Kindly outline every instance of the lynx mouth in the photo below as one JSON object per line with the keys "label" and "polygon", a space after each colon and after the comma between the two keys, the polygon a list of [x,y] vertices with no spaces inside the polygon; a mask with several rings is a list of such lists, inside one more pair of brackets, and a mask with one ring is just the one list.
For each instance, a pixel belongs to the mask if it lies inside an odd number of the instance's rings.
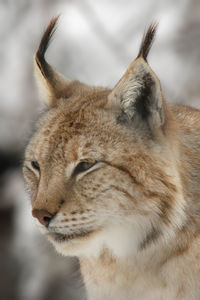
{"label": "lynx mouth", "polygon": [[53,233],[51,233],[51,237],[55,240],[54,241],[61,243],[61,242],[65,242],[78,238],[82,238],[88,236],[93,232],[91,231],[85,232],[84,230],[84,232],[69,234]]}

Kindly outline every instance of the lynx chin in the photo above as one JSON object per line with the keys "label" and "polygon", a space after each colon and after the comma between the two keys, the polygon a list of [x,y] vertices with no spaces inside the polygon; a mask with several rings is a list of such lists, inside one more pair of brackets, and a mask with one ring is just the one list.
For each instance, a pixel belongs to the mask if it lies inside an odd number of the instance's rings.
{"label": "lynx chin", "polygon": [[78,257],[89,300],[200,300],[200,111],[189,107],[167,104],[162,93],[160,81],[147,62],[147,57],[155,36],[157,24],[152,24],[145,33],[137,56],[123,76],[112,90],[100,87],[94,87],[66,78],[51,67],[45,59],[45,53],[55,29],[57,18],[53,18],[44,33],[34,59],[36,75],[42,98],[46,105],[46,109],[36,125],[36,130],[29,143],[26,150],[23,170],[27,188],[32,200],[32,213],[43,233],[62,255]]}

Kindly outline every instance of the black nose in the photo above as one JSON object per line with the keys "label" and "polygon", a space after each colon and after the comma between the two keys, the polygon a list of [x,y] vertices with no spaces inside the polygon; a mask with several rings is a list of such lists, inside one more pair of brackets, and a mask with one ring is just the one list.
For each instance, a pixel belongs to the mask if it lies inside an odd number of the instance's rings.
{"label": "black nose", "polygon": [[41,224],[47,227],[49,224],[53,216],[53,215],[46,210],[44,209],[33,209],[32,212],[33,217],[37,218]]}

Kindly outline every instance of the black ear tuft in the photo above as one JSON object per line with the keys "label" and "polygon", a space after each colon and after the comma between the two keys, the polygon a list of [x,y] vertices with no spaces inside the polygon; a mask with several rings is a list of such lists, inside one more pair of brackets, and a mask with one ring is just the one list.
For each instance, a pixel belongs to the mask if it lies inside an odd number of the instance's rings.
{"label": "black ear tuft", "polygon": [[49,75],[49,70],[48,65],[45,59],[45,54],[48,47],[50,43],[52,37],[55,32],[56,28],[57,27],[55,27],[59,17],[59,15],[56,17],[52,18],[52,19],[45,31],[43,35],[38,49],[35,56],[36,62],[44,77],[48,77]]}
{"label": "black ear tuft", "polygon": [[66,90],[71,81],[71,80],[67,78],[58,72],[46,61],[45,56],[46,51],[51,41],[51,39],[56,29],[56,25],[59,17],[59,15],[51,20],[44,33],[41,40],[37,51],[34,57],[34,62],[36,78],[37,82],[39,85],[39,91],[41,95],[42,101],[50,107],[55,106],[61,98],[68,98]]}
{"label": "black ear tuft", "polygon": [[141,132],[143,131],[145,135],[150,132],[152,137],[158,134],[165,122],[164,100],[159,79],[148,64],[146,60],[155,36],[157,25],[155,22],[148,29],[143,38],[140,48],[138,56],[129,67],[122,78],[118,82],[117,84],[108,96],[108,100],[107,107],[113,110],[117,117],[117,121],[136,129]]}
{"label": "black ear tuft", "polygon": [[148,29],[144,34],[140,48],[137,58],[141,57],[146,61],[147,61],[147,57],[150,50],[154,41],[157,28],[158,24],[158,23],[155,22],[150,25]]}

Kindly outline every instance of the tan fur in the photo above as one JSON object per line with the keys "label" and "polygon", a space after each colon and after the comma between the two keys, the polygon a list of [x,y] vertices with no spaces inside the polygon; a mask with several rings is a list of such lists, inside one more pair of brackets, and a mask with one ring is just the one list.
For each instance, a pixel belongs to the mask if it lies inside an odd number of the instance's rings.
{"label": "tan fur", "polygon": [[[41,65],[40,69],[36,66],[37,75],[48,90],[45,102],[50,106],[37,124],[37,128],[26,149],[24,165],[24,175],[32,200],[33,214],[40,222],[41,229],[62,255],[79,256],[81,268],[89,300],[130,300],[134,299],[145,300],[200,300],[200,184],[200,111],[191,108],[175,105],[168,105],[164,100],[158,78],[145,61],[155,33],[155,25],[144,38],[138,57],[112,91],[102,88],[90,87],[75,81],[51,85],[53,69],[45,62],[43,56],[36,57]],[[45,49],[57,19],[50,23],[39,49]],[[39,167],[31,162],[37,162]],[[52,69],[49,73],[48,66]]]}

